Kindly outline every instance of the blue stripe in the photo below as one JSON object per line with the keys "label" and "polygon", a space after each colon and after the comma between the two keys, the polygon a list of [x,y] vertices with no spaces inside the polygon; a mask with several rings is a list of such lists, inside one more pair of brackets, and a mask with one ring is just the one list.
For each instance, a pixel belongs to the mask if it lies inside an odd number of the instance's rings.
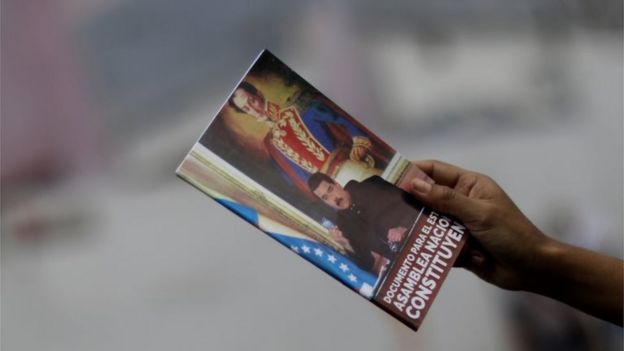
{"label": "blue stripe", "polygon": [[[332,276],[353,290],[359,291],[365,283],[373,287],[376,282],[376,276],[367,271],[361,269],[346,256],[326,245],[305,238],[295,237],[282,233],[269,232],[262,230],[281,244],[294,251],[300,256]],[[215,200],[237,214],[250,223],[257,227],[259,226],[258,215],[254,209],[229,200],[215,198]]]}
{"label": "blue stripe", "polygon": [[258,227],[258,216],[257,212],[253,209],[235,202],[224,199],[219,198],[215,198],[215,200],[224,206],[237,214],[245,220],[254,225]]}

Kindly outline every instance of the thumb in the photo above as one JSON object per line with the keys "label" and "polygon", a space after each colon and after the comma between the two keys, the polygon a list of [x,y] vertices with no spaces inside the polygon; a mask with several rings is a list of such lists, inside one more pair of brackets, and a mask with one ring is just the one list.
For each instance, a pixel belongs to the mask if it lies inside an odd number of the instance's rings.
{"label": "thumb", "polygon": [[455,217],[463,222],[472,222],[477,218],[479,205],[477,201],[466,196],[449,187],[441,185],[428,183],[420,179],[416,178],[411,181],[411,189],[410,193],[425,204],[440,212],[448,214]]}

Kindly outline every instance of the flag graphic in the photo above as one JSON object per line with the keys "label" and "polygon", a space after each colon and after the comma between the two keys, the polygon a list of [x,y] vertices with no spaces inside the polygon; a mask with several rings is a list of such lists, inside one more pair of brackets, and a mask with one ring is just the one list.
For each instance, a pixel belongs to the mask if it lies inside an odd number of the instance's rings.
{"label": "flag graphic", "polygon": [[377,277],[367,271],[361,269],[346,256],[328,246],[318,242],[290,228],[257,213],[254,209],[224,198],[215,198],[219,203],[231,210],[250,223],[257,227],[294,252],[316,266],[332,276],[348,287],[358,292],[363,296],[367,298],[373,298]]}

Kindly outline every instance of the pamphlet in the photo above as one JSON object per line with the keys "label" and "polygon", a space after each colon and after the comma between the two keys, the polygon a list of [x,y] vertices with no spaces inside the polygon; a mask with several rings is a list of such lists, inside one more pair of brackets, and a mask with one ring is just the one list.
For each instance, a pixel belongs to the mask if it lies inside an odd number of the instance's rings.
{"label": "pamphlet", "polygon": [[179,176],[292,251],[397,318],[414,330],[418,329],[469,234],[464,226],[450,217],[422,205],[405,190],[414,176],[431,182],[427,175],[292,70],[268,51],[263,50],[230,94],[176,171]]}

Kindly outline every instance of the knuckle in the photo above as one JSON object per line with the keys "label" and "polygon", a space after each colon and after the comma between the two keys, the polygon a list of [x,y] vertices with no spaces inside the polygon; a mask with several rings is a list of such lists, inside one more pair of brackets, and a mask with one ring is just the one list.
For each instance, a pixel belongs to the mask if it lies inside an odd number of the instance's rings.
{"label": "knuckle", "polygon": [[445,201],[451,201],[456,198],[456,193],[453,189],[446,187],[441,187],[440,194],[440,198]]}
{"label": "knuckle", "polygon": [[488,180],[491,178],[488,175],[474,171],[470,172],[475,178],[484,180]]}
{"label": "knuckle", "polygon": [[496,184],[496,182],[492,177],[487,175],[482,174],[479,176],[487,182],[491,184]]}
{"label": "knuckle", "polygon": [[478,175],[473,173],[467,173],[460,178],[455,190],[464,195],[469,195],[469,194],[476,185],[478,183],[478,179],[479,179]]}
{"label": "knuckle", "polygon": [[453,189],[446,187],[437,187],[437,191],[435,192],[434,201],[436,206],[439,211],[444,212],[448,212],[452,209],[453,201],[456,197],[456,193]]}
{"label": "knuckle", "polygon": [[474,172],[469,172],[464,175],[465,182],[469,184],[473,184],[477,182],[479,178],[479,174],[478,174]]}

